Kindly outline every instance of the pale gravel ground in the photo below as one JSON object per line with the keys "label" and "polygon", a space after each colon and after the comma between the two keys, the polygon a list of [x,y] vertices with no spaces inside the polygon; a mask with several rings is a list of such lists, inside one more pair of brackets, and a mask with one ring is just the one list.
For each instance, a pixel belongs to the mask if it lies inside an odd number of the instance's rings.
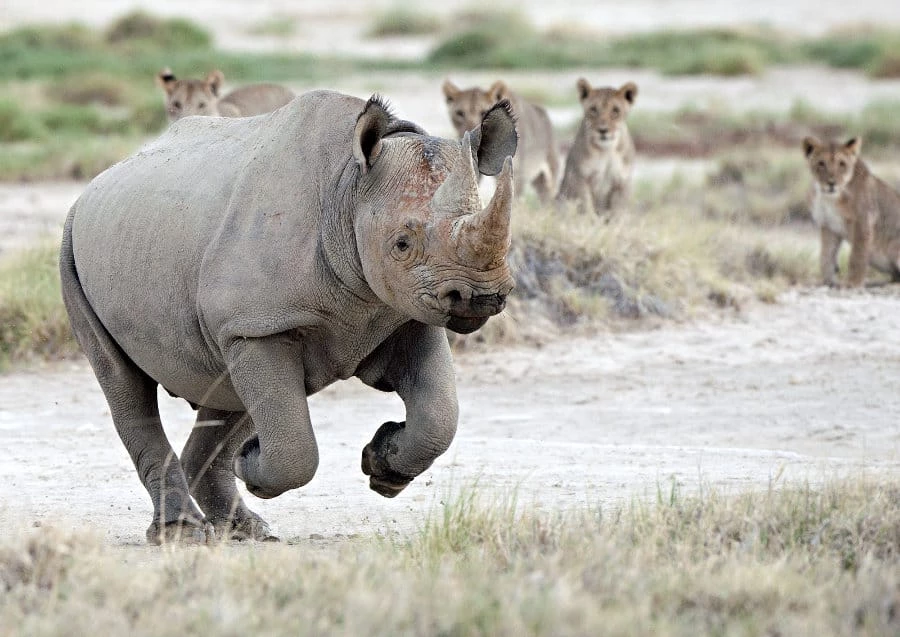
{"label": "pale gravel ground", "polygon": [[[382,421],[403,419],[401,401],[352,381],[340,382],[311,398],[311,412],[321,451],[320,470],[311,485],[267,502],[250,497],[251,506],[277,526],[284,538],[339,537],[355,533],[410,531],[422,523],[429,509],[462,486],[477,483],[485,493],[518,494],[519,500],[549,509],[626,504],[633,498],[654,498],[658,487],[668,492],[673,480],[688,494],[703,486],[730,493],[745,489],[863,475],[900,481],[900,291],[897,287],[859,292],[814,291],[789,295],[779,305],[755,307],[742,316],[647,331],[553,340],[541,348],[505,348],[457,356],[461,420],[456,440],[448,452],[394,501],[371,493],[359,468],[359,452]],[[140,544],[151,513],[148,499],[113,428],[105,401],[87,365],[72,362],[12,373],[0,379],[0,447],[5,450],[0,472],[0,521],[4,528],[47,522],[100,530],[112,544]],[[188,434],[194,413],[183,403],[161,395],[163,417],[173,444],[179,449]]]}

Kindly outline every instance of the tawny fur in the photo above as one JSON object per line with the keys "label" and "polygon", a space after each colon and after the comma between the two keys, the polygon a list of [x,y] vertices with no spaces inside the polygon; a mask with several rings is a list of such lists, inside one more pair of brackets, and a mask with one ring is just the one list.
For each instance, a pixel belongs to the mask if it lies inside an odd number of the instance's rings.
{"label": "tawny fur", "polygon": [[527,184],[531,184],[542,202],[550,202],[555,191],[559,173],[559,161],[551,122],[544,108],[526,101],[508,88],[504,82],[498,80],[486,90],[476,87],[462,90],[447,79],[442,86],[452,124],[460,137],[467,131],[479,127],[484,114],[495,104],[504,99],[509,100],[513,114],[517,121],[517,129],[519,137],[517,154],[514,158],[514,172],[516,176],[516,195],[522,195]]}
{"label": "tawny fur", "polygon": [[894,281],[900,280],[900,195],[872,173],[860,157],[861,141],[858,137],[843,143],[823,143],[812,137],[803,139],[803,150],[813,177],[810,199],[812,217],[821,230],[820,268],[824,284],[834,286],[838,284],[838,271],[837,256],[843,240],[849,241],[851,247],[846,284],[850,287],[863,286],[868,265],[891,275]]}
{"label": "tawny fur", "polygon": [[177,79],[169,69],[165,69],[156,75],[156,82],[163,91],[167,115],[172,122],[184,117],[193,115],[231,117],[245,117],[271,112],[290,102],[296,96],[293,92],[280,85],[268,83],[251,84],[237,88],[220,98],[221,88],[224,82],[224,74],[218,70],[213,70],[203,79]]}
{"label": "tawny fur", "polygon": [[634,145],[625,121],[635,100],[638,90],[636,85],[630,81],[618,89],[609,87],[593,88],[586,79],[580,78],[576,85],[583,112],[583,117],[574,141],[568,155],[558,195],[559,201],[575,201],[581,211],[592,211],[599,214],[618,208],[626,202],[630,196],[635,150]]}

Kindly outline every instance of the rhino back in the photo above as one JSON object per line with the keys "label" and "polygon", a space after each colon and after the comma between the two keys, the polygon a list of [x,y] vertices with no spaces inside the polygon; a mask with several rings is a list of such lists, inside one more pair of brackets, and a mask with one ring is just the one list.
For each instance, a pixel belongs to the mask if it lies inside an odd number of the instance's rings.
{"label": "rhino back", "polygon": [[[321,224],[318,191],[336,170],[333,165],[340,153],[323,147],[334,135],[335,103],[328,95],[312,94],[271,115],[242,119],[186,118],[173,125],[158,141],[97,177],[74,206],[73,247],[79,279],[90,304],[110,334],[135,363],[169,390],[200,404],[227,409],[239,406],[228,381],[221,382],[226,366],[198,308],[200,289],[219,301],[217,322],[239,318],[268,325],[290,294],[280,277],[280,261],[292,261],[294,273],[315,270],[316,228]],[[293,251],[305,256],[303,264],[284,255]],[[331,119],[322,114],[331,109]]]}

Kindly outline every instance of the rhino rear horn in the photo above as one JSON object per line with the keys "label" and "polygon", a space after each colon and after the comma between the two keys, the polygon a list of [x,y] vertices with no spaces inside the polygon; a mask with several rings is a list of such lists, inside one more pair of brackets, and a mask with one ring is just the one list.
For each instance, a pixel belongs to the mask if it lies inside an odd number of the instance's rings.
{"label": "rhino rear horn", "polygon": [[495,176],[501,172],[505,158],[513,156],[516,152],[518,141],[515,118],[512,113],[511,106],[508,100],[504,99],[496,103],[485,115],[482,120],[481,126],[470,131],[474,158],[480,173],[489,176]]}
{"label": "rhino rear horn", "polygon": [[365,107],[358,117],[355,127],[353,142],[353,155],[362,173],[366,174],[380,155],[382,148],[382,139],[387,132],[393,117],[384,101],[378,95],[373,95],[367,102]]}

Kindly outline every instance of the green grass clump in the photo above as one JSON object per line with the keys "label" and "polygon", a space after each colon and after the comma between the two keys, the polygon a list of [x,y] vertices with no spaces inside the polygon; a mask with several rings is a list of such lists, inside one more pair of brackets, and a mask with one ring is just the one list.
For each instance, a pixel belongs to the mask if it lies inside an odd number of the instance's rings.
{"label": "green grass clump", "polygon": [[368,36],[376,38],[385,37],[430,35],[438,32],[442,26],[441,20],[436,16],[425,13],[419,10],[398,5],[377,15],[374,19],[372,24],[368,30]]}
{"label": "green grass clump", "polygon": [[52,100],[66,104],[85,105],[100,105],[110,107],[120,106],[128,103],[131,84],[107,73],[92,72],[83,74],[75,74],[61,78],[57,81],[50,83],[46,88],[46,95]]}
{"label": "green grass clump", "polygon": [[817,38],[799,43],[799,48],[806,60],[825,64],[837,68],[860,69],[876,76],[883,72],[888,60],[895,59],[900,48],[900,33],[882,28],[864,27],[856,27],[847,29],[840,29]]}
{"label": "green grass clump", "polygon": [[181,50],[208,49],[212,44],[212,38],[208,31],[185,19],[175,18],[162,19],[141,11],[134,11],[115,20],[105,31],[104,38],[106,43],[116,46],[141,49],[153,48],[169,52]]}
{"label": "green grass clump", "polygon": [[28,113],[16,102],[5,99],[0,101],[0,142],[5,143],[22,141],[42,138],[46,134],[46,130],[42,127],[41,122]]}
{"label": "green grass clump", "polygon": [[4,367],[13,361],[38,358],[58,357],[72,354],[77,348],[61,298],[58,264],[59,243],[47,242],[39,246],[26,250],[0,261],[0,367]]}
{"label": "green grass clump", "polygon": [[[207,550],[150,551],[129,547],[111,552],[95,534],[44,527],[6,533],[0,545],[0,625],[16,626],[21,634],[97,633],[144,635],[240,632],[271,635],[611,635],[857,635],[864,637],[896,634],[900,624],[900,591],[896,588],[900,559],[900,493],[891,484],[843,481],[817,489],[800,486],[729,495],[714,492],[687,498],[674,489],[661,488],[656,501],[565,511],[516,506],[514,499],[467,492],[439,507],[418,533],[401,539],[360,538],[323,546],[303,539],[280,545],[220,546]],[[141,563],[141,576],[135,577],[134,562]]]}

